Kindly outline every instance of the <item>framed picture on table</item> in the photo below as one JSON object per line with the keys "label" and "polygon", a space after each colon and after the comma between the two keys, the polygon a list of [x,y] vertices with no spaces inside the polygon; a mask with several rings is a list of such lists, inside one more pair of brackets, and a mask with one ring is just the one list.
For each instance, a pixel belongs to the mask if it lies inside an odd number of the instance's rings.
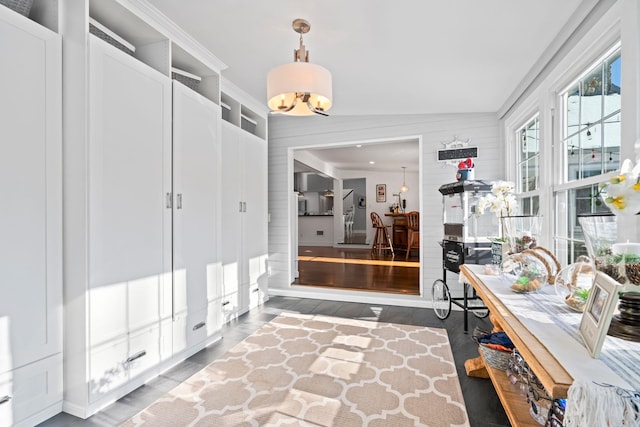
{"label": "framed picture on table", "polygon": [[386,184],[377,184],[376,187],[376,202],[381,203],[386,202]]}
{"label": "framed picture on table", "polygon": [[590,354],[594,358],[598,358],[612,318],[618,299],[618,293],[622,286],[616,281],[601,271],[597,271],[595,281],[590,291],[581,320],[579,330],[581,336]]}

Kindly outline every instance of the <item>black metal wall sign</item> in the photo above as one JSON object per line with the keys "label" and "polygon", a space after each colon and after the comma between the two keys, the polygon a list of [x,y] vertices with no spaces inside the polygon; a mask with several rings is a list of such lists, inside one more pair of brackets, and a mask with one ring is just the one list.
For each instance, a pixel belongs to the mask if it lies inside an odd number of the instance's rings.
{"label": "black metal wall sign", "polygon": [[444,149],[437,150],[437,161],[445,163],[445,164],[457,167],[459,161],[469,158],[478,158],[478,147],[470,147],[469,144],[470,140],[463,141],[454,136],[454,138],[452,142],[443,143]]}

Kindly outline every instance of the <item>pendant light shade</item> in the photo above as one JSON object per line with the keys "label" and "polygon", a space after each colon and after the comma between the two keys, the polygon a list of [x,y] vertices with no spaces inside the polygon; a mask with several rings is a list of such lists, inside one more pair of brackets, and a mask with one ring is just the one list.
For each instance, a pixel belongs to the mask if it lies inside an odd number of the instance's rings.
{"label": "pendant light shade", "polygon": [[312,115],[320,111],[326,111],[330,109],[332,104],[332,77],[330,72],[325,68],[319,65],[306,62],[295,62],[277,66],[269,72],[267,78],[267,87],[268,105],[271,110],[285,114],[299,116]]}
{"label": "pendant light shade", "polygon": [[325,68],[316,64],[309,63],[309,53],[303,43],[302,34],[310,31],[310,24],[302,19],[295,19],[292,24],[293,30],[300,34],[300,42],[299,49],[294,49],[294,62],[278,66],[269,72],[267,78],[267,91],[268,105],[272,112],[296,116],[303,116],[317,114],[327,116],[326,111],[332,107],[332,77],[330,72]]}
{"label": "pendant light shade", "polygon": [[409,189],[407,185],[406,184],[406,167],[404,166],[402,167],[403,171],[403,184],[400,189],[400,192],[407,192]]}

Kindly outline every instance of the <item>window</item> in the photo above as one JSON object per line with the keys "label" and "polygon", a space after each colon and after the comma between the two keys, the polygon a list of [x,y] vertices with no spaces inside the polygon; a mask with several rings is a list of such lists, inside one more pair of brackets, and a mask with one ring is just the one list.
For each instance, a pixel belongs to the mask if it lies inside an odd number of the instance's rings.
{"label": "window", "polygon": [[539,189],[540,163],[540,127],[537,115],[516,131],[515,140],[518,146],[517,151],[517,161],[518,165],[517,170],[518,177],[516,190],[519,199],[520,213],[524,215],[534,215],[539,213],[539,195],[537,194]]}
{"label": "window", "polygon": [[572,263],[580,255],[586,254],[583,234],[577,218],[578,214],[599,213],[609,212],[606,206],[597,202],[598,183],[605,179],[601,175],[620,169],[621,85],[620,79],[621,63],[620,44],[618,43],[598,61],[590,67],[559,96],[562,102],[562,158],[563,172],[556,177],[556,189],[554,193],[556,220],[554,234],[554,251],[562,263]]}
{"label": "window", "polygon": [[620,48],[618,46],[613,52],[606,56],[604,60],[598,63],[567,89],[562,95],[564,117],[563,142],[565,149],[565,180],[569,182],[617,170],[620,163],[620,121],[621,99],[620,73],[621,61]]}

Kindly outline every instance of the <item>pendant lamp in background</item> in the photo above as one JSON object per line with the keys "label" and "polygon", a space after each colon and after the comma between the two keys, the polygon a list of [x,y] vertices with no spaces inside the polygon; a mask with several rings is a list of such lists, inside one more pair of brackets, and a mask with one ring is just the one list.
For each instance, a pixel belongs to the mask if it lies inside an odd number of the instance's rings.
{"label": "pendant lamp in background", "polygon": [[400,192],[407,192],[409,189],[407,185],[406,184],[406,167],[404,166],[402,167],[403,171],[403,184],[400,189]]}
{"label": "pendant lamp in background", "polygon": [[295,19],[292,24],[294,31],[300,34],[300,40],[299,49],[294,49],[294,62],[278,66],[269,72],[267,78],[267,91],[268,105],[272,112],[295,116],[303,116],[317,114],[327,116],[326,111],[332,107],[332,77],[330,72],[322,66],[309,63],[309,53],[303,43],[302,34],[309,32],[311,24],[303,19]]}

